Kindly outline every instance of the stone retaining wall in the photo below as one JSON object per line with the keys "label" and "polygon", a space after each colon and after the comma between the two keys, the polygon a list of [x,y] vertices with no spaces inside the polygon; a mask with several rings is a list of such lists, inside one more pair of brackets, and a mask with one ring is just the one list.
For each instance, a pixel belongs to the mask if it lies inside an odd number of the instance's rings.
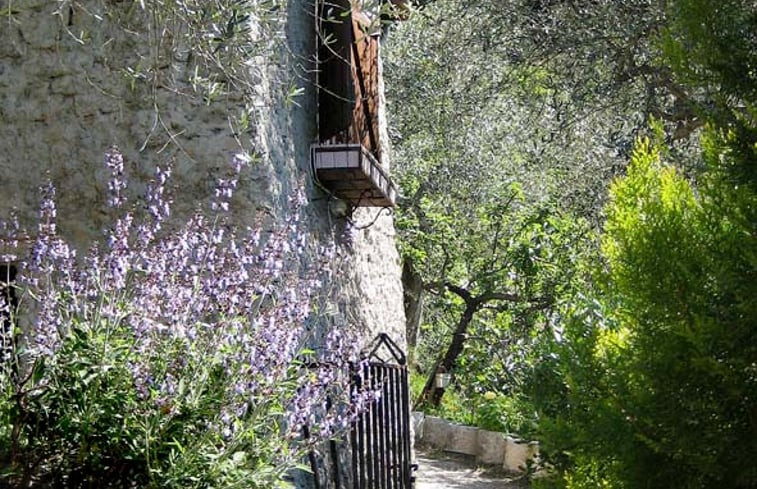
{"label": "stone retaining wall", "polygon": [[500,433],[462,425],[438,417],[428,416],[420,412],[412,412],[412,420],[416,443],[425,445],[445,451],[475,456],[478,463],[490,465],[500,465],[506,470],[516,472],[525,472],[529,464],[536,463],[539,453],[538,443],[525,441]]}

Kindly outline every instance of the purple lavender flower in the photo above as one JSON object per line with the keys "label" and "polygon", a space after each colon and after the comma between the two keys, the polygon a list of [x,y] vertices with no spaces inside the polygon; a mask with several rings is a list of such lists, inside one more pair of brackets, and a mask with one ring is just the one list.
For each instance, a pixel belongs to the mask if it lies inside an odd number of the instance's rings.
{"label": "purple lavender flower", "polygon": [[[245,430],[269,430],[256,436],[294,440],[306,424],[317,437],[330,437],[347,428],[359,413],[377,397],[375,391],[357,391],[350,387],[351,372],[359,360],[358,342],[347,332],[334,328],[318,342],[310,326],[317,322],[312,304],[322,299],[322,283],[328,283],[338,249],[333,245],[313,254],[324,260],[304,265],[303,254],[310,252],[299,212],[306,201],[301,193],[291,198],[290,214],[274,229],[235,227],[226,213],[210,216],[197,212],[182,226],[162,226],[170,215],[171,199],[167,190],[172,170],[158,168],[144,199],[126,210],[124,194],[123,156],[113,147],[105,157],[111,176],[109,204],[122,212],[105,234],[107,242],[94,245],[80,260],[57,234],[53,186],[43,187],[39,232],[26,265],[24,286],[35,303],[35,324],[28,350],[29,359],[59,355],[63,344],[70,339],[72,323],[101,329],[128,342],[127,369],[131,376],[135,397],[143,402],[140,408],[162,420],[200,405],[211,405],[214,412],[202,414],[214,436],[231,446],[243,439]],[[220,177],[213,199],[216,209],[224,210],[230,205],[246,160],[235,157],[226,174]],[[214,401],[203,404],[199,400],[212,394]],[[313,350],[303,359],[306,346]]]}
{"label": "purple lavender flower", "polygon": [[108,197],[107,202],[108,206],[115,208],[120,208],[125,204],[126,200],[124,193],[126,187],[126,183],[124,179],[124,166],[123,157],[119,150],[114,146],[107,151],[105,157],[105,163],[112,173],[108,185]]}

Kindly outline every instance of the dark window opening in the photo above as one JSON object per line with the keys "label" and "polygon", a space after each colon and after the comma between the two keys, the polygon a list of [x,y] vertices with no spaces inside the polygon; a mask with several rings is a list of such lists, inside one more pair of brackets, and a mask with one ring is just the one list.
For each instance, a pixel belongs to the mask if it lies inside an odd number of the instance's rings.
{"label": "dark window opening", "polygon": [[378,32],[372,33],[372,22],[370,16],[352,7],[349,0],[327,0],[320,3],[318,26],[319,40],[318,65],[319,107],[318,114],[319,142],[335,144],[361,144],[379,161],[381,160],[378,130],[379,83],[378,68],[379,40]]}
{"label": "dark window opening", "polygon": [[2,264],[0,267],[0,363],[11,360],[15,341],[15,333],[14,322],[16,309],[18,305],[18,301],[14,285],[17,272],[16,266],[12,264]]}

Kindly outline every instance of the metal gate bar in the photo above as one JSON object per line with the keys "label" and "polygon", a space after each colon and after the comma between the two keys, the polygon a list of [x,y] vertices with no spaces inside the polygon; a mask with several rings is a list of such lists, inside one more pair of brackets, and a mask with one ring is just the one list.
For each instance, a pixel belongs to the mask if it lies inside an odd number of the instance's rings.
{"label": "metal gate bar", "polygon": [[[408,380],[406,360],[404,354],[388,336],[381,334],[377,339],[368,357],[369,363],[363,368],[365,385],[379,392],[379,397],[360,418],[366,422],[356,422],[354,440],[358,441],[357,446],[353,444],[357,457],[353,452],[353,472],[357,489],[411,489],[413,485],[412,466],[410,451],[410,437]],[[382,357],[382,353],[391,355],[388,359]]]}
{"label": "metal gate bar", "polygon": [[[352,375],[352,387],[357,393],[367,388],[378,393],[378,397],[354,421],[349,435],[344,443],[328,442],[327,453],[319,462],[313,452],[310,457],[316,489],[346,488],[351,479],[351,489],[413,489],[414,481],[410,445],[410,422],[407,367],[405,355],[387,335],[381,334],[376,339],[362,366]],[[340,466],[340,452],[346,455],[342,463],[352,466],[344,473]],[[318,475],[324,474],[327,481]]]}

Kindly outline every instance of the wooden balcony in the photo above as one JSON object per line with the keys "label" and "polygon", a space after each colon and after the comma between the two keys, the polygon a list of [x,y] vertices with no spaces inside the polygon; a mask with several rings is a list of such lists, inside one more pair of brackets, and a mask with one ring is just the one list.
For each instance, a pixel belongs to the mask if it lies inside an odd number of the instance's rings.
{"label": "wooden balcony", "polygon": [[314,173],[319,182],[336,196],[348,202],[357,207],[364,206],[393,207],[396,203],[397,189],[380,164],[370,152],[360,144],[316,144],[311,146],[311,162]]}
{"label": "wooden balcony", "polygon": [[318,94],[318,144],[311,146],[311,161],[313,174],[323,187],[336,196],[356,207],[361,206],[394,207],[398,192],[381,163],[383,156],[379,138],[379,112],[381,108],[379,65],[380,38],[375,29],[378,12],[365,12],[361,10],[361,4],[347,0],[319,1],[319,13],[316,25],[319,39],[317,80]]}

